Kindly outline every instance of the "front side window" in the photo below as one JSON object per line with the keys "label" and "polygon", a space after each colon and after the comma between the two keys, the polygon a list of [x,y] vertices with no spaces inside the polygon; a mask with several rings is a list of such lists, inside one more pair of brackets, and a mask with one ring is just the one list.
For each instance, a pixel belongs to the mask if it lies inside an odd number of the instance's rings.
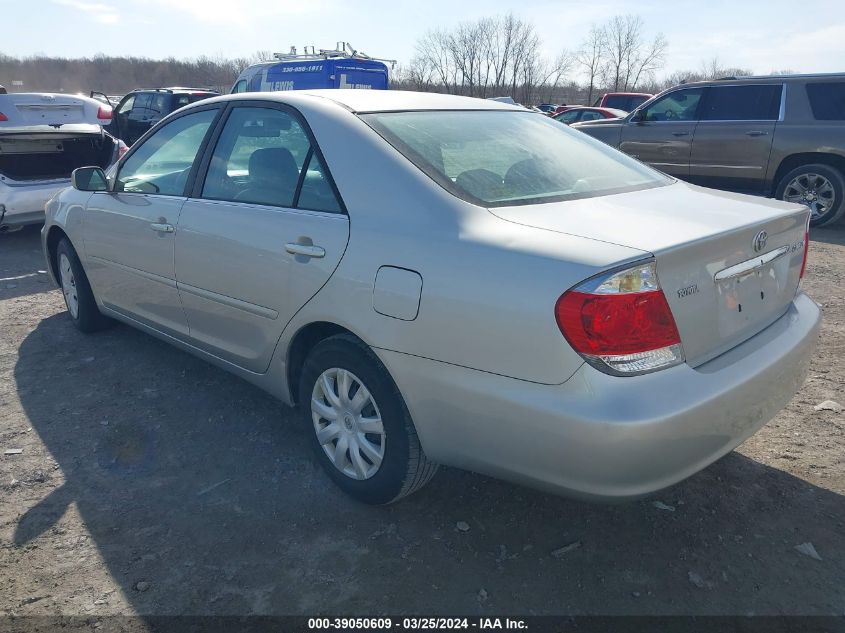
{"label": "front side window", "polygon": [[177,118],[160,128],[129,156],[120,168],[115,183],[115,191],[181,196],[184,192],[190,170],[193,165],[206,134],[219,111],[215,109],[198,112]]}
{"label": "front side window", "polygon": [[575,123],[578,119],[580,114],[580,110],[569,110],[555,117],[555,119],[563,123],[568,124]]}
{"label": "front side window", "polygon": [[664,96],[642,110],[642,120],[651,122],[668,121],[697,121],[697,109],[703,93],[703,88],[691,88],[674,91]]}
{"label": "front side window", "polygon": [[845,120],[845,82],[838,82],[808,83],[806,89],[815,120]]}
{"label": "front side window", "polygon": [[604,118],[600,113],[593,111],[584,111],[581,118],[581,121],[587,121],[598,120]]}
{"label": "front side window", "polygon": [[778,119],[782,92],[782,84],[775,85],[746,85],[714,86],[708,89],[708,93],[701,109],[699,118],[704,121],[773,121]]}
{"label": "front side window", "polygon": [[230,114],[212,155],[202,192],[203,198],[286,207],[298,206],[321,211],[339,211],[340,207],[327,179],[326,171],[313,150],[307,134],[295,117],[281,110],[256,107],[237,107]]}
{"label": "front side window", "polygon": [[246,80],[242,79],[237,81],[231,92],[234,93],[241,93],[246,92],[247,88],[247,84]]}
{"label": "front side window", "polygon": [[434,111],[361,114],[363,120],[426,174],[456,196],[482,206],[529,204],[589,197],[671,184],[671,179],[588,136],[552,121],[547,117],[526,112],[488,110],[484,111]]}
{"label": "front side window", "polygon": [[118,109],[116,114],[127,114],[133,107],[135,100],[135,96],[133,95],[125,99]]}

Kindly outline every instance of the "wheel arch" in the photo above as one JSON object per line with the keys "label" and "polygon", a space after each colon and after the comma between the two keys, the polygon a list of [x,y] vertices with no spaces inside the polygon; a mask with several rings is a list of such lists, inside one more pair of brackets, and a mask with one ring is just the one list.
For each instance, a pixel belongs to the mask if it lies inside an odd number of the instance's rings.
{"label": "wheel arch", "polygon": [[293,336],[287,350],[286,359],[286,379],[291,401],[294,406],[298,404],[298,387],[302,369],[309,352],[320,342],[332,336],[339,334],[345,334],[353,336],[365,344],[363,339],[347,328],[331,321],[315,321],[302,326]]}
{"label": "wheel arch", "polygon": [[823,164],[835,168],[845,177],[845,157],[836,154],[824,152],[806,152],[792,154],[785,157],[778,166],[771,184],[771,195],[774,197],[781,181],[786,174],[792,170],[803,165],[812,164]]}
{"label": "wheel arch", "polygon": [[59,284],[59,276],[58,263],[56,255],[58,245],[62,238],[67,238],[70,242],[70,238],[60,226],[54,225],[49,228],[46,240],[46,248],[49,266],[55,281]]}

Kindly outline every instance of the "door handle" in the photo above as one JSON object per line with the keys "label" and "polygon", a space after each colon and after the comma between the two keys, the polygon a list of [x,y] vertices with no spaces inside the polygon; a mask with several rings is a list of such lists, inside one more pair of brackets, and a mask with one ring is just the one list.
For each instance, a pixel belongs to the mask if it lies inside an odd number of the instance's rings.
{"label": "door handle", "polygon": [[151,223],[150,226],[151,230],[161,233],[175,233],[175,228],[173,225],[165,223]]}
{"label": "door handle", "polygon": [[325,249],[319,246],[309,244],[293,243],[287,243],[285,246],[286,251],[291,254],[314,258],[323,258],[326,253]]}
{"label": "door handle", "polygon": [[673,136],[678,137],[688,136],[689,134],[689,132],[685,131],[678,131],[672,133]]}
{"label": "door handle", "polygon": [[746,135],[754,137],[767,135],[770,133],[766,131],[755,130],[750,131],[746,132]]}

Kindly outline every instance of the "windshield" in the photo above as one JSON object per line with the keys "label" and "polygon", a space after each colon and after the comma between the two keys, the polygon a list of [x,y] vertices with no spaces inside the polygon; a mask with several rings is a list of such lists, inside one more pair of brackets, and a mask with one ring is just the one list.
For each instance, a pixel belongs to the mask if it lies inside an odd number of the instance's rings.
{"label": "windshield", "polygon": [[431,178],[456,196],[482,206],[499,206],[538,203],[605,195],[669,184],[671,179],[582,133],[572,130],[545,116],[528,112],[488,111],[425,111],[364,114],[360,117]]}

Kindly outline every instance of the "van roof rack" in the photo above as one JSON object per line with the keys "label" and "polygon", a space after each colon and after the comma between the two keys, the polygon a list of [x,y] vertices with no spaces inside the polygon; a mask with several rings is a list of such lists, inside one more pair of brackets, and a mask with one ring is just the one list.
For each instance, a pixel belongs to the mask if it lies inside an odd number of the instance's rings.
{"label": "van roof rack", "polygon": [[289,53],[274,53],[273,57],[277,60],[282,61],[292,61],[326,59],[357,59],[379,61],[391,64],[392,70],[396,65],[398,60],[383,58],[373,57],[352,47],[349,42],[338,41],[335,49],[321,49],[317,50],[313,45],[303,47],[303,53],[298,53],[295,46],[290,47]]}

